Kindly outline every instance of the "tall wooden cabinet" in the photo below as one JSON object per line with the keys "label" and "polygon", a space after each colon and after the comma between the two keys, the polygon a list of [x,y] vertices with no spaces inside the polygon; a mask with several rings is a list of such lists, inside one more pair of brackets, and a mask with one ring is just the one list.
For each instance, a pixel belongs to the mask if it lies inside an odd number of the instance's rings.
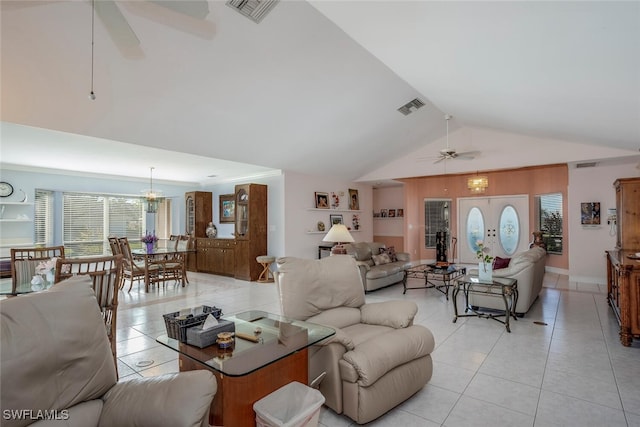
{"label": "tall wooden cabinet", "polygon": [[623,345],[630,346],[634,338],[640,338],[640,263],[635,254],[640,251],[640,178],[626,178],[615,180],[614,185],[616,193],[617,229],[616,251],[607,251],[607,278],[608,294],[607,299],[620,325],[620,339]]}
{"label": "tall wooden cabinet", "polygon": [[188,234],[195,238],[206,237],[206,230],[208,223],[212,221],[212,192],[194,191],[185,193],[185,203],[186,211],[185,215],[186,221],[186,234]]}
{"label": "tall wooden cabinet", "polygon": [[235,278],[243,280],[256,281],[263,269],[256,260],[256,256],[267,255],[267,186],[260,184],[244,184],[235,186],[235,236],[236,240],[235,255]]}
{"label": "tall wooden cabinet", "polygon": [[616,180],[614,184],[616,192],[617,230],[617,240],[616,249],[635,250],[640,250],[640,178],[625,178]]}

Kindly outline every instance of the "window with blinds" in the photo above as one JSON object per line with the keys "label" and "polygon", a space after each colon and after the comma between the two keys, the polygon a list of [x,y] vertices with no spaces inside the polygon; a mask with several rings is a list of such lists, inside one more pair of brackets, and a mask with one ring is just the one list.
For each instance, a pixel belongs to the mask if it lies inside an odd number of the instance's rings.
{"label": "window with blinds", "polygon": [[536,226],[538,230],[542,231],[543,235],[543,240],[546,245],[547,253],[558,254],[562,254],[563,248],[563,202],[561,193],[542,195],[536,197]]}
{"label": "window with blinds", "polygon": [[139,198],[133,197],[80,193],[63,193],[63,229],[62,236],[66,254],[70,256],[77,255],[85,256],[90,255],[98,255],[110,252],[106,241],[109,236],[127,237],[134,241],[139,239],[144,234],[145,226],[145,216],[142,202]]}
{"label": "window with blinds", "polygon": [[448,231],[449,227],[449,212],[451,204],[451,199],[425,199],[425,248],[436,248],[436,233],[442,231]]}
{"label": "window with blinds", "polygon": [[47,190],[35,189],[34,216],[34,243],[39,246],[53,246],[54,239],[53,226],[53,204],[54,196],[52,191]]}

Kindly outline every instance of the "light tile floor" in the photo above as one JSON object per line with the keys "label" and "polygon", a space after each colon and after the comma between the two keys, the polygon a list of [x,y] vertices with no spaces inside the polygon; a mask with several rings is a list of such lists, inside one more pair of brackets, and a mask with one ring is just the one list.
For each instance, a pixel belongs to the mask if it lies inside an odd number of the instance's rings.
{"label": "light tile floor", "polygon": [[[453,304],[435,290],[410,290],[403,296],[401,284],[367,294],[368,303],[401,298],[415,301],[419,307],[416,322],[429,328],[435,336],[436,348],[432,354],[434,366],[432,381],[413,397],[369,425],[376,426],[544,426],[640,426],[640,343],[628,348],[621,345],[618,338],[618,325],[606,301],[606,285],[569,283],[566,276],[546,273],[544,290],[525,317],[511,323],[512,333],[507,333],[503,325],[490,319],[462,318],[453,324]],[[117,348],[120,375],[123,380],[136,376],[151,376],[178,371],[176,352],[157,344],[155,337],[165,332],[162,314],[201,304],[216,305],[227,314],[252,309],[281,313],[274,284],[261,284],[206,274],[190,273],[190,284],[185,288],[169,285],[146,294],[135,287],[130,293],[121,292],[118,315]],[[350,419],[323,407],[319,422],[324,426],[355,426]],[[536,325],[533,321],[542,321],[548,325]]]}

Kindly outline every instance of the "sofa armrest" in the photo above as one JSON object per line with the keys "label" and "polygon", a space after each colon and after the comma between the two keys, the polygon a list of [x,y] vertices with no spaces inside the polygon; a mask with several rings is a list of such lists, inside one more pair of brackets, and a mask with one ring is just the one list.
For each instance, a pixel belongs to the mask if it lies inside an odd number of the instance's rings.
{"label": "sofa armrest", "polygon": [[98,427],[117,426],[130,426],[183,427],[208,426],[208,417],[210,405],[217,390],[216,380],[211,372],[204,370],[177,373],[120,382],[115,385],[102,397],[104,404]]}
{"label": "sofa armrest", "polygon": [[343,330],[339,328],[333,327],[336,332],[333,336],[329,337],[315,345],[324,346],[334,343],[338,343],[345,347],[346,350],[354,350],[354,344],[352,340]]}
{"label": "sofa armrest", "polygon": [[397,251],[396,256],[399,262],[400,261],[409,262],[410,260],[410,254],[405,252],[398,252]]}
{"label": "sofa armrest", "polygon": [[360,308],[361,314],[361,322],[367,324],[386,326],[391,327],[396,329],[405,328],[413,324],[413,320],[418,310],[417,305],[412,301],[404,301],[398,300],[396,301],[388,301],[377,303],[371,303],[365,304]]}

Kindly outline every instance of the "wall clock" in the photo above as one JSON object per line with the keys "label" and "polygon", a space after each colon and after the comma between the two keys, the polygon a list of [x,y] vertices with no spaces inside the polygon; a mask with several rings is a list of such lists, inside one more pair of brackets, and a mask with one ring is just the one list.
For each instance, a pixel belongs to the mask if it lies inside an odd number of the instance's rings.
{"label": "wall clock", "polygon": [[13,194],[14,190],[12,186],[12,185],[7,182],[0,182],[0,197],[7,197]]}

